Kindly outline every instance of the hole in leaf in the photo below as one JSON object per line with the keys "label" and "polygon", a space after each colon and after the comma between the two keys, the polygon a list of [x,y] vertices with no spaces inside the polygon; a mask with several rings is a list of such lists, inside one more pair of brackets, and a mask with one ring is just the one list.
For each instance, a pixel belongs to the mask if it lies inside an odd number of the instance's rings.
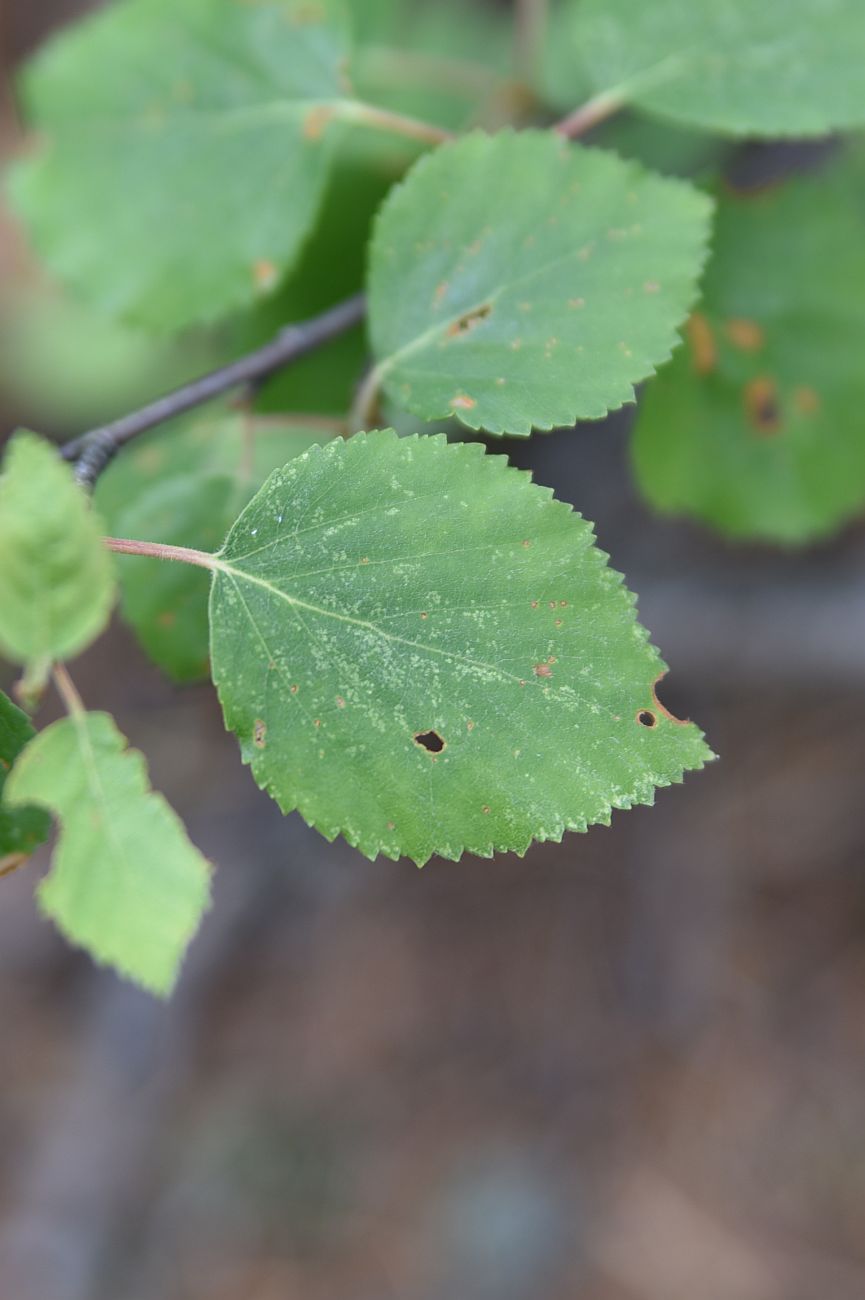
{"label": "hole in leaf", "polygon": [[[683,717],[677,716],[675,709],[676,702],[674,697],[674,709],[670,709],[659,696],[658,689],[661,682],[665,680],[666,674],[662,673],[656,680],[652,689],[653,701],[656,711],[675,724],[680,726],[688,725],[688,719]],[[675,698],[675,689],[673,693]]]}
{"label": "hole in leaf", "polygon": [[465,334],[491,315],[492,304],[486,304],[465,314],[451,324],[448,330],[448,336],[453,337]]}
{"label": "hole in leaf", "polygon": [[657,718],[656,714],[649,710],[639,710],[635,718],[639,724],[647,728],[654,728],[657,724]]}
{"label": "hole in leaf", "polygon": [[442,752],[446,746],[445,740],[434,730],[427,731],[415,734],[414,739],[415,743],[431,754],[437,754]]}

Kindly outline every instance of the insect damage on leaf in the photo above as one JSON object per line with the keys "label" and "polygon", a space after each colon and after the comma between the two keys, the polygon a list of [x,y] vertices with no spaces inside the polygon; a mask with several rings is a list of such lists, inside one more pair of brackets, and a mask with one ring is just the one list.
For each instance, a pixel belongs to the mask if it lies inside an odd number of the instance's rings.
{"label": "insect damage on leaf", "polygon": [[399,438],[386,430],[318,447],[273,474],[233,527],[215,562],[210,609],[213,672],[228,727],[235,731],[256,779],[286,811],[297,809],[330,839],[341,833],[365,854],[427,858],[526,850],[529,843],[609,821],[612,809],[652,801],[655,787],[676,781],[711,756],[696,726],[675,724],[661,713],[650,730],[631,721],[649,700],[663,666],[635,617],[632,599],[593,542],[590,526],[562,502],[477,444],[449,444],[443,436]]}

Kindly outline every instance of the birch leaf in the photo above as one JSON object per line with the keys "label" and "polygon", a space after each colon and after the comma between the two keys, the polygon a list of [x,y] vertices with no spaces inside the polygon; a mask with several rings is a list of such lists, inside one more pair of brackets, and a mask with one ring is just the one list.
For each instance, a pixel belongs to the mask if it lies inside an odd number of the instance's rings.
{"label": "birch leaf", "polygon": [[862,92],[862,69],[865,62],[865,14],[860,0],[724,0],[581,0],[572,6],[570,43],[576,82],[587,74],[598,92],[609,92],[664,118],[733,135],[792,136],[821,135],[835,129],[865,126],[865,97]]}
{"label": "birch leaf", "polygon": [[709,232],[710,200],[684,182],[656,177],[614,155],[567,144],[550,132],[505,132],[493,137],[476,133],[423,158],[386,200],[374,230],[370,274],[370,330],[380,379],[392,400],[428,421],[454,416],[470,428],[526,436],[533,430],[572,425],[579,418],[596,418],[634,398],[634,386],[668,358],[678,341],[677,330],[693,301]]}
{"label": "birch leaf", "polygon": [[46,840],[50,827],[49,819],[41,809],[26,807],[11,809],[2,802],[3,789],[12,766],[21,752],[36,734],[28,716],[0,690],[0,875],[13,869],[29,856],[38,845]]}
{"label": "birch leaf", "polygon": [[189,841],[180,821],[161,796],[150,790],[143,755],[130,749],[107,713],[79,713],[52,725],[30,742],[7,780],[5,795],[8,805],[39,804],[57,814],[61,830],[50,873],[39,889],[39,903],[67,937],[95,958],[158,995],[166,996],[174,986],[184,953],[197,928],[209,900],[209,865]]}
{"label": "birch leaf", "polygon": [[328,121],[346,100],[343,66],[349,48],[340,0],[285,0],[242,5],[230,0],[127,0],[97,12],[51,41],[30,66],[23,83],[24,105],[43,142],[33,157],[20,164],[13,175],[12,195],[42,257],[56,275],[105,311],[166,333],[223,315],[274,289],[296,258],[316,216],[326,182],[334,137]]}
{"label": "birch leaf", "polygon": [[487,856],[609,821],[612,809],[652,802],[655,787],[679,781],[684,771],[702,766],[710,755],[696,726],[671,719],[654,699],[654,684],[665,668],[635,616],[633,599],[596,547],[590,525],[500,457],[486,456],[480,444],[450,444],[441,436],[399,438],[387,430],[315,448],[272,475],[241,516],[214,562],[211,602],[212,668],[228,727],[237,734],[256,781],[287,811],[297,809],[329,839],[341,834],[367,855],[409,856],[421,865],[434,853],[457,860],[464,851]]}
{"label": "birch leaf", "polygon": [[70,658],[85,648],[106,627],[115,592],[112,560],[102,542],[102,528],[85,495],[52,445],[28,433],[18,433],[8,445],[0,486],[0,652],[16,663],[26,664]]}
{"label": "birch leaf", "polygon": [[796,178],[779,188],[746,199],[725,195],[720,201],[716,251],[707,276],[705,299],[689,330],[690,344],[648,387],[635,432],[633,452],[637,478],[650,502],[666,513],[695,517],[735,537],[799,543],[825,535],[865,508],[865,440],[862,433],[865,380],[860,362],[865,346],[865,152],[859,146],[814,175]]}

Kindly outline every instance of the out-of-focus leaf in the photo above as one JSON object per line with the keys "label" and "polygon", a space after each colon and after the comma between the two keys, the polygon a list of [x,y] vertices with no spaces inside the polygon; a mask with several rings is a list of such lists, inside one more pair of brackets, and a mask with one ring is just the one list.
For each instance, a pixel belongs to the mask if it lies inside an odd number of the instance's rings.
{"label": "out-of-focus leaf", "polygon": [[824,535],[865,506],[865,439],[862,428],[865,386],[865,154],[857,148],[819,172],[745,199],[727,194],[720,199],[715,255],[707,272],[705,298],[690,328],[690,344],[648,387],[634,439],[634,461],[639,482],[651,503],[665,512],[696,517],[735,537],[798,542]]}
{"label": "out-of-focus leaf", "polygon": [[821,135],[835,129],[865,126],[865,96],[862,91],[862,69],[865,64],[865,13],[859,0],[674,0],[579,0],[571,7],[570,44],[577,78],[587,74],[597,92],[613,92],[627,102],[681,123],[735,135],[792,136]]}
{"label": "out-of-focus leaf", "polygon": [[30,433],[17,433],[9,444],[0,483],[0,652],[17,663],[30,665],[68,658],[82,651],[106,626],[116,591],[112,561],[102,542],[103,530],[86,497],[53,446]]}
{"label": "out-of-focus leaf", "polygon": [[2,796],[7,777],[20,753],[36,734],[28,716],[0,690],[0,875],[11,870],[30,855],[37,846],[45,841],[50,829],[50,820],[43,810],[29,807],[9,808],[3,803]]}
{"label": "out-of-focus leaf", "polygon": [[162,797],[150,790],[144,758],[136,750],[129,750],[109,714],[80,712],[45,729],[27,746],[8,780],[5,793],[8,804],[39,804],[57,814],[61,826],[50,874],[37,891],[42,908],[72,942],[86,949],[93,957],[156,994],[166,996],[174,986],[184,953],[199,925],[209,897],[209,865],[188,839],[181,822]]}
{"label": "out-of-focus leaf", "polygon": [[224,314],[274,289],[295,259],[315,219],[326,181],[334,136],[328,120],[346,97],[344,66],[349,46],[340,0],[285,0],[242,5],[230,0],[126,0],[93,15],[49,43],[32,64],[23,85],[31,121],[45,139],[35,155],[19,165],[13,177],[12,194],[43,258],[58,276],[105,311],[168,332]]}

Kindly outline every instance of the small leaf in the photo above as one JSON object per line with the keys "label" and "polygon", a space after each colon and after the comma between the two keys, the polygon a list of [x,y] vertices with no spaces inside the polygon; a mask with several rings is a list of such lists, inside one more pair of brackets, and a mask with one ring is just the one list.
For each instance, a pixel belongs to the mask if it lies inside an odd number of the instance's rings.
{"label": "small leaf", "polygon": [[824,535],[865,507],[865,447],[861,414],[865,401],[865,375],[853,359],[865,354],[865,152],[858,148],[817,173],[748,199],[726,196],[720,201],[716,251],[707,275],[705,299],[690,328],[690,343],[647,389],[635,433],[634,460],[639,483],[653,505],[666,512],[699,518],[731,535],[797,543]]}
{"label": "small leaf", "polygon": [[129,0],[94,15],[52,41],[33,63],[23,86],[31,120],[46,142],[35,157],[22,163],[13,175],[12,194],[43,258],[60,278],[108,312],[166,332],[212,319],[273,290],[296,257],[316,215],[326,181],[333,142],[332,108],[344,98],[345,23],[338,0],[292,0],[243,4],[227,0]]}
{"label": "small leaf", "polygon": [[385,203],[375,229],[370,270],[370,323],[379,374],[392,399],[428,421],[453,415],[470,428],[527,436],[532,429],[571,425],[579,418],[596,418],[633,399],[633,386],[667,358],[679,340],[676,331],[694,297],[709,230],[710,201],[685,183],[651,176],[637,165],[599,151],[570,146],[549,132],[504,133],[491,137],[476,133],[423,158]]}
{"label": "small leaf", "polygon": [[[234,413],[174,425],[141,440],[118,457],[97,486],[96,499],[114,534],[213,551],[221,545],[233,521],[271,471],[329,435],[316,428],[301,428],[288,420],[252,418]],[[209,675],[208,584],[206,574],[199,568],[140,557],[117,557],[121,591],[121,612],[154,662],[176,682],[192,682]]]}
{"label": "small leaf", "polygon": [[0,651],[17,664],[71,658],[86,647],[105,628],[115,593],[112,560],[102,543],[102,527],[70,470],[50,444],[30,434],[18,433],[9,444],[0,488]]}
{"label": "small leaf", "polygon": [[865,126],[865,97],[862,92],[862,69],[865,64],[865,25],[860,0],[718,0],[583,0],[571,5],[570,44],[576,82],[588,74],[597,91],[618,93],[625,101],[675,121],[735,135],[792,136],[821,135],[834,129]]}
{"label": "small leaf", "polygon": [[41,906],[70,940],[132,980],[159,995],[167,995],[173,987],[185,951],[197,929],[209,896],[209,866],[189,841],[178,818],[161,796],[150,790],[143,755],[130,749],[107,713],[80,713],[49,726],[28,745],[6,784],[7,803],[38,803],[56,813],[62,825],[50,875],[38,889]]}
{"label": "small leaf", "polygon": [[256,781],[287,811],[296,809],[329,839],[341,834],[367,855],[407,856],[421,864],[434,854],[456,859],[464,852],[525,851],[532,839],[560,839],[564,831],[609,822],[611,809],[652,802],[654,787],[679,781],[684,770],[701,766],[710,755],[696,726],[674,721],[655,701],[653,686],[664,667],[635,618],[633,599],[594,544],[590,525],[499,457],[486,457],[480,444],[449,444],[442,436],[400,439],[391,430],[328,443],[275,472],[236,523],[215,562],[211,600],[212,666],[227,724],[237,734]]}
{"label": "small leaf", "polygon": [[0,690],[0,875],[11,870],[30,855],[37,846],[45,841],[50,829],[50,820],[41,809],[25,807],[13,810],[3,803],[2,796],[7,777],[19,754],[36,734],[27,715]]}

